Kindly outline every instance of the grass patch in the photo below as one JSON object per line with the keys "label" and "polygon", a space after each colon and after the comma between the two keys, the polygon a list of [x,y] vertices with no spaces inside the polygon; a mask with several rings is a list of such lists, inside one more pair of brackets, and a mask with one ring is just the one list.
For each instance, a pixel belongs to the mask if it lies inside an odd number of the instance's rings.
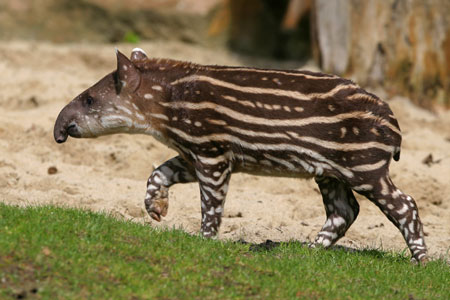
{"label": "grass patch", "polygon": [[410,265],[408,256],[372,250],[351,252],[340,249],[330,250],[310,249],[298,242],[277,243],[261,246],[223,241],[208,240],[176,230],[165,231],[87,211],[58,208],[49,206],[21,208],[0,204],[0,299],[27,297],[45,299],[198,299],[287,299],[291,298],[320,299],[374,299],[446,299],[450,293],[450,267],[443,261],[433,261],[424,267]]}

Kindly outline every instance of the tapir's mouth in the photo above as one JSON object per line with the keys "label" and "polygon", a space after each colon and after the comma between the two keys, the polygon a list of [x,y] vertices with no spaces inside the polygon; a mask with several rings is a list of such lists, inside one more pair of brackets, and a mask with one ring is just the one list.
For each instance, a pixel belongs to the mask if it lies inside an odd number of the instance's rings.
{"label": "tapir's mouth", "polygon": [[77,128],[78,127],[74,124],[70,124],[67,128],[67,131],[68,135],[73,136],[71,137],[76,137],[76,135],[79,135]]}

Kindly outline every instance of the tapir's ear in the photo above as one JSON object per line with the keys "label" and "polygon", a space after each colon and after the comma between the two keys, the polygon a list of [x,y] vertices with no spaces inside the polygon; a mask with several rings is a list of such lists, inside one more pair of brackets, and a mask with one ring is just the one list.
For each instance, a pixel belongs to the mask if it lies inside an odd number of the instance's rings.
{"label": "tapir's ear", "polygon": [[122,89],[126,89],[132,92],[136,91],[140,84],[141,76],[140,72],[134,65],[126,56],[116,49],[117,61],[117,74],[116,72],[117,78],[116,86],[118,93]]}
{"label": "tapir's ear", "polygon": [[145,51],[140,48],[135,48],[132,50],[131,57],[131,61],[134,63],[147,60],[148,58],[145,52]]}

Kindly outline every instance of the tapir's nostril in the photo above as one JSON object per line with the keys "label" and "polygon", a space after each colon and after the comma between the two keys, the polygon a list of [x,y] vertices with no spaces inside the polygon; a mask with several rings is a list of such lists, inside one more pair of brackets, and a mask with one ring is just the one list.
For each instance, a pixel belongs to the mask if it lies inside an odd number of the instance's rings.
{"label": "tapir's nostril", "polygon": [[56,140],[57,143],[61,143],[65,142],[66,138],[62,137],[58,137]]}

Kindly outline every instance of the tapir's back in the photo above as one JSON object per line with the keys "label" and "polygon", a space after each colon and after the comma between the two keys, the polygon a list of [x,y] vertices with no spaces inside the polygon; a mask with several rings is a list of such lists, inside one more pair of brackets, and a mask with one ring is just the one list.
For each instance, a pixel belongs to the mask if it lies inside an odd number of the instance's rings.
{"label": "tapir's back", "polygon": [[258,164],[264,173],[286,172],[304,170],[313,175],[321,175],[325,172],[329,175],[338,176],[351,174],[351,168],[378,162],[382,156],[388,160],[399,151],[401,140],[398,124],[387,104],[350,81],[336,76],[304,71],[289,71],[226,67],[207,66],[199,68],[194,72],[178,78],[172,82],[177,97],[164,105],[171,110],[171,114],[180,115],[168,127],[170,133],[177,139],[184,139],[188,148],[211,156],[231,150],[236,160],[241,163],[238,169],[256,169]]}

